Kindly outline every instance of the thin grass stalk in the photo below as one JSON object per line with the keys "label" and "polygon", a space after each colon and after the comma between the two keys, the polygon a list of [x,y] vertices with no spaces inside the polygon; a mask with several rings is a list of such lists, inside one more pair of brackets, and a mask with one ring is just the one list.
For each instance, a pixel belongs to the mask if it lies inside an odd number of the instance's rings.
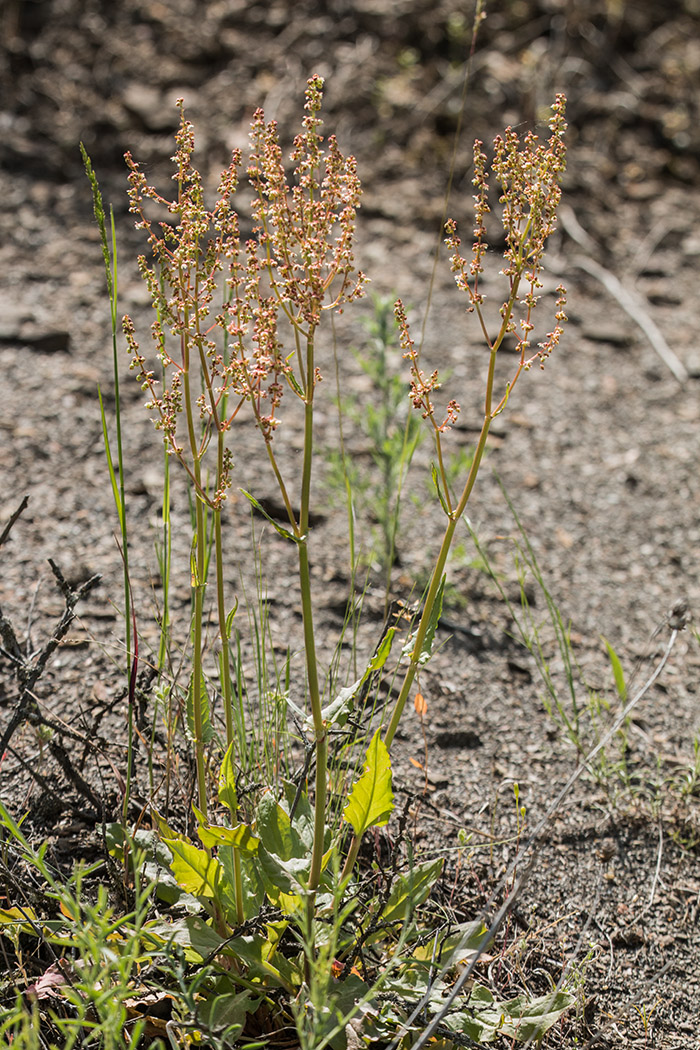
{"label": "thin grass stalk", "polygon": [[[108,237],[103,200],[96,175],[84,146],[80,142],[80,149],[85,169],[93,193],[93,210],[100,234],[110,309],[110,321],[112,341],[112,357],[115,404],[115,423],[118,479],[115,474],[110,445],[106,416],[101,392],[98,386],[98,392],[105,449],[114,500],[120,527],[123,574],[124,609],[127,682],[130,690],[133,665],[133,648],[128,534],[119,373],[117,332],[119,327],[118,316],[118,261],[116,231],[113,209],[110,207],[110,236]],[[127,716],[127,764],[124,799],[122,809],[123,821],[126,826],[131,789],[134,731],[133,704],[129,702]]]}
{"label": "thin grass stalk", "polygon": [[[350,594],[354,596],[355,583],[357,571],[355,544],[355,515],[351,484],[347,464],[348,458],[344,439],[342,399],[340,385],[340,374],[335,327],[335,319],[332,314],[331,319],[332,325],[336,391],[336,398],[338,413],[338,437],[346,499],[348,523],[349,559],[350,567]],[[353,656],[356,661],[356,655],[353,649]]]}
{"label": "thin grass stalk", "polygon": [[403,487],[419,438],[410,439],[411,417],[410,412],[406,418],[400,463],[399,475],[393,512],[390,519],[387,551],[388,555],[385,586],[384,615],[385,620],[391,603],[391,590],[392,570],[396,553],[396,539],[399,527],[400,516]]}

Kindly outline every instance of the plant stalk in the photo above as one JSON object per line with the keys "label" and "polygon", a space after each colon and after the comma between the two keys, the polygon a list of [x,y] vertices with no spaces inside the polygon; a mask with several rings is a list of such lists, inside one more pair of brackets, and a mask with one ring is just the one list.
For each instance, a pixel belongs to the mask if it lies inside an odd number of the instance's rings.
{"label": "plant stalk", "polygon": [[491,409],[494,373],[497,350],[491,349],[486,391],[484,420],[467,480],[463,491],[455,510],[450,514],[441,545],[432,574],[413,648],[400,693],[393,710],[392,716],[384,738],[385,746],[390,747],[401,719],[412,685],[415,679],[428,630],[457,524],[465,510],[479,471],[493,415]]}

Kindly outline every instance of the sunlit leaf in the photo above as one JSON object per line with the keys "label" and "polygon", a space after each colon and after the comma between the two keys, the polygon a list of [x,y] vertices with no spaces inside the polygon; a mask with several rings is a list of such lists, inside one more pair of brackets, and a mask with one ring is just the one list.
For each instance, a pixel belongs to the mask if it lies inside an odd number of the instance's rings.
{"label": "sunlit leaf", "polygon": [[602,639],[606,647],[611,664],[616,690],[621,700],[625,703],[627,696],[627,689],[624,672],[621,662],[615,650],[604,636]]}
{"label": "sunlit leaf", "polygon": [[480,1043],[492,1042],[498,1034],[522,1043],[540,1039],[549,1028],[559,1020],[562,1015],[576,1000],[569,992],[559,991],[535,998],[530,998],[524,994],[509,1000],[497,1000],[489,989],[476,985],[472,990],[467,1011],[459,1011],[449,1014],[443,1021],[447,1027]]}
{"label": "sunlit leaf", "polygon": [[363,772],[353,788],[343,813],[344,819],[351,824],[356,836],[361,836],[369,827],[386,825],[394,808],[391,767],[388,750],[380,735],[380,730],[376,730],[367,750]]}
{"label": "sunlit leaf", "polygon": [[246,852],[253,854],[257,853],[260,840],[253,832],[249,824],[240,823],[232,827],[211,824],[193,807],[198,820],[197,833],[205,849],[210,849],[222,845],[229,845]]}
{"label": "sunlit leaf", "polygon": [[256,498],[252,494],[241,488],[240,491],[250,501],[253,506],[275,529],[279,535],[295,543],[299,543],[303,538],[295,535],[288,529],[280,525],[275,519],[271,517]]}
{"label": "sunlit leaf", "polygon": [[208,856],[205,850],[200,849],[188,842],[168,838],[165,842],[172,854],[170,868],[179,886],[187,892],[199,897],[211,898],[216,896],[218,879],[220,874],[220,866],[217,860]]}
{"label": "sunlit leaf", "polygon": [[218,781],[218,797],[220,802],[228,807],[233,820],[238,806],[236,784],[236,767],[234,761],[234,742],[232,742],[227,749],[221,764]]}

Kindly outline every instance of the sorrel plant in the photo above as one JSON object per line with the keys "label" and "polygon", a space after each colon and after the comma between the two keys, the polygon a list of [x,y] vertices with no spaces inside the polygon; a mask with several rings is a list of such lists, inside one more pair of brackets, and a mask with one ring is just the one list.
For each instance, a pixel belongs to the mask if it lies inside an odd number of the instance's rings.
{"label": "sorrel plant", "polygon": [[[425,420],[434,441],[433,481],[446,523],[416,627],[399,660],[403,682],[382,739],[379,728],[372,734],[363,769],[341,811],[354,836],[343,860],[341,831],[328,835],[329,736],[346,721],[354,699],[387,660],[395,629],[389,630],[358,681],[332,698],[323,695],[314,622],[309,534],[315,468],[314,416],[324,362],[317,353],[317,335],[324,318],[362,296],[366,279],[354,264],[353,241],[361,190],[354,157],[344,157],[333,135],[324,143],[320,114],[323,81],[316,75],[307,84],[303,130],[294,141],[292,178],[287,177],[276,124],[257,111],[253,119],[247,175],[253,194],[254,235],[243,244],[234,203],[243,160],[238,150],[219,180],[218,198],[210,211],[205,206],[202,179],[193,163],[194,133],[181,103],[174,161],[177,193],[173,201],[160,194],[128,153],[131,210],[147,234],[152,258],[138,260],[155,308],[152,336],[156,361],[140,348],[132,318],[123,319],[131,362],[169,456],[182,464],[193,493],[191,670],[188,693],[189,726],[196,760],[196,812],[201,851],[160,822],[160,832],[173,857],[172,871],[181,888],[197,896],[221,939],[251,917],[250,880],[266,886],[269,899],[299,917],[298,935],[304,947],[306,983],[318,980],[317,952],[323,951],[314,914],[319,890],[330,891],[332,915],[348,915],[342,899],[354,873],[362,836],[370,827],[386,825],[393,809],[389,751],[417,674],[430,657],[441,608],[448,555],[477,478],[492,421],[506,406],[520,377],[537,362],[542,368],[563,334],[565,291],[559,287],[553,326],[542,341],[532,344],[546,241],[554,228],[565,159],[564,96],[555,99],[547,143],[529,133],[522,142],[511,129],[495,140],[491,169],[499,185],[506,242],[504,276],[508,288],[494,333],[485,320],[481,277],[486,259],[489,204],[486,155],[479,141],[474,147],[475,227],[471,258],[462,257],[455,221],[447,222],[447,244],[452,253],[452,268],[487,347],[483,423],[472,462],[457,498],[452,496],[446,464],[445,437],[459,415],[460,405],[452,398],[441,416],[433,401],[440,384],[437,370],[426,376],[400,299],[394,304],[403,354],[408,363],[411,404]],[[245,824],[237,792],[237,690],[234,685],[236,655],[230,641],[237,604],[227,607],[222,508],[233,480],[236,420],[243,413],[252,413],[267,463],[278,485],[287,520],[270,524],[296,548],[308,711],[288,700],[290,708],[307,725],[315,758],[315,784],[276,800],[267,796]],[[215,582],[226,746],[218,782],[218,804],[228,811],[227,825],[210,825],[207,750],[213,739],[204,666],[204,596],[211,561]],[[301,403],[304,420],[300,476],[285,474],[274,439],[290,395]],[[277,857],[288,890],[271,889],[258,862],[282,827],[288,844]],[[505,338],[515,335],[518,356],[508,383],[496,388],[496,360]],[[401,901],[404,909],[422,900],[441,869],[439,863],[415,876]],[[267,961],[260,972],[290,993],[295,983]],[[151,219],[153,204],[166,209],[170,221]],[[244,493],[255,508],[269,517],[254,493]],[[394,909],[397,922],[409,913]],[[321,1003],[317,986],[310,1001]],[[294,861],[294,877],[285,867]]]}

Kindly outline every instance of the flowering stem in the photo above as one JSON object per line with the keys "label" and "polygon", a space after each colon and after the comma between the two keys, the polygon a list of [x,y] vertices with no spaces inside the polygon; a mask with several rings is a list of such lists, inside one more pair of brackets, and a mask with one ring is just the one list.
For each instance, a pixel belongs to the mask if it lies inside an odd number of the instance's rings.
{"label": "flowering stem", "polygon": [[314,838],[308,888],[312,892],[317,889],[320,878],[324,846],[327,787],[327,762],[328,754],[327,731],[323,718],[316,653],[308,546],[308,534],[311,481],[313,461],[313,404],[315,375],[314,362],[314,333],[312,329],[307,336],[304,440],[299,525],[300,535],[297,542],[307,676],[316,747],[315,803]]}
{"label": "flowering stem", "polygon": [[456,527],[465,510],[476,480],[482,460],[488,434],[494,415],[491,411],[491,402],[497,349],[492,349],[490,354],[486,389],[485,412],[484,420],[467,480],[457,506],[448,516],[448,521],[438,555],[433,570],[414,644],[400,693],[393,710],[391,720],[384,736],[385,746],[390,747],[401,719],[405,705],[418,670],[428,630],[430,624]]}
{"label": "flowering stem", "polygon": [[[192,393],[190,379],[190,357],[188,337],[183,333],[182,342],[182,363],[184,403],[188,435],[193,464],[193,473],[195,485],[195,549],[192,556],[191,581],[193,596],[193,627],[192,715],[197,786],[198,807],[206,817],[207,811],[207,802],[202,713],[202,633],[206,562],[206,528],[203,502],[200,496],[202,491],[201,460],[196,434],[192,404]],[[185,313],[185,333],[190,329],[187,307]],[[184,281],[181,268],[179,277]]]}

